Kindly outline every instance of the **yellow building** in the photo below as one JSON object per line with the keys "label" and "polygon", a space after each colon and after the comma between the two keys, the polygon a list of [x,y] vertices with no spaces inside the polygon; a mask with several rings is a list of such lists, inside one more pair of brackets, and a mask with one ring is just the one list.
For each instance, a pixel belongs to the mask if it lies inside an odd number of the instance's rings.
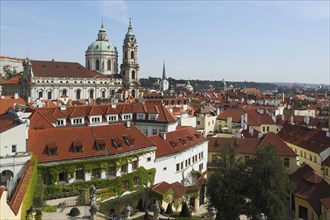
{"label": "yellow building", "polygon": [[291,180],[294,185],[294,191],[291,197],[291,207],[295,214],[295,218],[300,218],[306,220],[322,220],[329,219],[329,213],[330,209],[329,205],[330,199],[330,185],[318,174],[308,165],[305,165],[297,170],[297,171],[290,175]]}

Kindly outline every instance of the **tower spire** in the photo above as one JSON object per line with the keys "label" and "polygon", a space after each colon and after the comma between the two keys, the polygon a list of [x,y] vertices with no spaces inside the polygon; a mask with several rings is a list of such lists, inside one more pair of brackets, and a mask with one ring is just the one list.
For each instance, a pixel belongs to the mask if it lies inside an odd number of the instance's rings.
{"label": "tower spire", "polygon": [[165,80],[166,78],[165,64],[165,58],[163,62],[163,67],[162,80]]}
{"label": "tower spire", "polygon": [[103,19],[102,17],[101,29],[104,29],[103,20]]}

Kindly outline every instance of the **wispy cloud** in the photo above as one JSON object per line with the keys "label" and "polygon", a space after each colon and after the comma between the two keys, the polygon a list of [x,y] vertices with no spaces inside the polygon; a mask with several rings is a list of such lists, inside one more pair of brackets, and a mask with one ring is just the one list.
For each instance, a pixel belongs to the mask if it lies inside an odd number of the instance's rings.
{"label": "wispy cloud", "polygon": [[126,3],[122,0],[117,0],[115,1],[101,1],[100,4],[100,11],[102,16],[108,17],[117,21],[123,24],[127,25],[128,21],[128,8]]}

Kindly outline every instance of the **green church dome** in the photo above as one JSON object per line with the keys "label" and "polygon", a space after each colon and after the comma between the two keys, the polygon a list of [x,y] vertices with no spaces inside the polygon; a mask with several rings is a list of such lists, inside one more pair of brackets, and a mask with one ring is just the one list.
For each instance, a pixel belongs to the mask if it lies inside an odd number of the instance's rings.
{"label": "green church dome", "polygon": [[117,52],[117,49],[111,42],[103,40],[98,40],[89,45],[87,52]]}

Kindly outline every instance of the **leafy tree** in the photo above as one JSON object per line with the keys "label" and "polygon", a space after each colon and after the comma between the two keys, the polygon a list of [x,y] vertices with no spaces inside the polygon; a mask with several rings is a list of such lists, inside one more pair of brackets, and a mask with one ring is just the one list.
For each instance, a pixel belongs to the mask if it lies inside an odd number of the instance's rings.
{"label": "leafy tree", "polygon": [[228,143],[219,155],[218,170],[213,173],[208,179],[206,186],[207,186],[207,193],[209,198],[210,206],[214,206],[218,211],[217,215],[217,219],[238,219],[240,214],[244,213],[244,209],[246,202],[244,194],[245,194],[245,164],[241,160],[237,158],[236,153],[236,147],[232,144]]}
{"label": "leafy tree", "polygon": [[290,181],[285,169],[283,161],[276,154],[272,145],[268,145],[260,148],[258,150],[255,157],[251,159],[249,164],[250,170],[249,177],[247,182],[249,185],[249,191],[248,193],[251,200],[250,208],[249,208],[251,216],[253,217],[260,213],[264,213],[269,219],[276,220],[280,220],[285,219],[287,203],[287,198],[288,198],[291,187]]}

